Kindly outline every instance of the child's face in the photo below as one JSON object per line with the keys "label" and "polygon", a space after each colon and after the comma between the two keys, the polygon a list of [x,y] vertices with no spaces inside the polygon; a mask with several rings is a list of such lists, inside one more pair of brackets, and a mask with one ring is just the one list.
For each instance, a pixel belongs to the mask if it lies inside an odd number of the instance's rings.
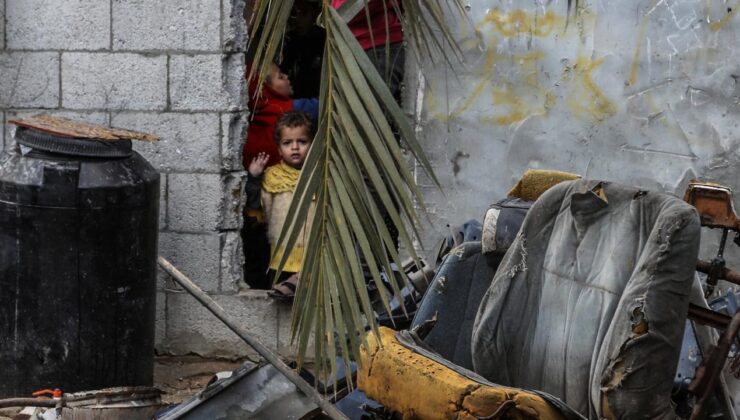
{"label": "child's face", "polygon": [[268,78],[266,82],[267,86],[271,88],[275,92],[281,95],[286,97],[290,97],[293,92],[292,88],[291,83],[287,75],[281,72],[279,68],[276,64],[272,64],[269,71]]}
{"label": "child's face", "polygon": [[312,141],[309,135],[307,126],[299,126],[295,127],[282,127],[278,147],[279,153],[283,161],[290,166],[297,169],[301,169],[305,160]]}

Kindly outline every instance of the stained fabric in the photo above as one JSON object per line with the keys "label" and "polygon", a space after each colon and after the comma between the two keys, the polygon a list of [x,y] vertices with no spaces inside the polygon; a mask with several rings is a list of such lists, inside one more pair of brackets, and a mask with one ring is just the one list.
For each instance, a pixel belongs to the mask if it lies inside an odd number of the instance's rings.
{"label": "stained fabric", "polygon": [[361,346],[357,377],[357,385],[366,395],[390,410],[399,414],[399,418],[410,419],[492,419],[510,418],[517,419],[583,420],[578,414],[573,412],[555,398],[544,393],[513,388],[491,383],[472,372],[456,366],[418,345],[409,333],[398,332],[381,326],[377,335],[370,331],[366,337],[366,345]]}
{"label": "stained fabric", "polygon": [[443,358],[466,369],[472,369],[470,346],[471,334],[480,300],[487,289],[501,259],[500,256],[487,257],[481,253],[481,242],[465,242],[451,251],[437,271],[437,273],[420,305],[412,324],[412,328],[437,316],[437,321],[429,334],[424,338],[424,342],[436,351]]}
{"label": "stained fabric", "polygon": [[571,407],[592,419],[601,418],[609,410],[615,418],[673,418],[670,393],[679,355],[699,244],[699,220],[694,208],[674,196],[603,182],[580,180],[562,183],[548,190],[531,208],[514,243],[505,255],[479,307],[472,333],[472,358],[474,370],[491,381],[505,385],[544,391],[561,399]]}
{"label": "stained fabric", "polygon": [[482,244],[481,252],[485,254],[504,254],[514,242],[522,225],[523,221],[533,202],[522,200],[518,198],[507,198],[496,203],[490,206],[485,215],[482,230],[481,240]]}

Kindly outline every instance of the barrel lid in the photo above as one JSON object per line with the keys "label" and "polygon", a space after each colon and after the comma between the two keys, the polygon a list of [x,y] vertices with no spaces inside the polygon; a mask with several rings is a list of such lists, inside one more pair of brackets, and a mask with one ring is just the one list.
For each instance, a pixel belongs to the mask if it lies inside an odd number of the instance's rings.
{"label": "barrel lid", "polygon": [[104,157],[113,158],[130,156],[132,152],[131,140],[156,141],[158,137],[150,134],[133,131],[102,126],[101,126],[43,114],[23,119],[12,119],[8,122],[18,126],[15,136],[16,141],[21,145],[38,150],[60,154],[89,157]]}

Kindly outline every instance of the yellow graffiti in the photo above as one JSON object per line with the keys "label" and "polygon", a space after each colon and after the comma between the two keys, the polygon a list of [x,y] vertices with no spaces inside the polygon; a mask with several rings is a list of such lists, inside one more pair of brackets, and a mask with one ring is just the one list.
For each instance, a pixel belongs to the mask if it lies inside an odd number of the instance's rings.
{"label": "yellow graffiti", "polygon": [[493,24],[499,33],[507,37],[514,36],[521,33],[529,33],[533,36],[538,37],[544,37],[549,35],[555,28],[558,23],[564,23],[565,19],[561,16],[557,16],[553,11],[548,11],[543,15],[532,14],[522,9],[513,10],[508,13],[502,13],[499,9],[495,8],[488,12],[483,20],[476,28],[478,30],[489,24]]}
{"label": "yellow graffiti", "polygon": [[616,107],[600,90],[593,80],[593,73],[605,62],[603,57],[595,60],[585,57],[579,57],[574,66],[574,82],[567,99],[567,103],[572,112],[576,115],[581,116],[591,116],[600,122],[616,113]]}
{"label": "yellow graffiti", "polygon": [[628,85],[633,86],[637,81],[640,55],[641,55],[642,44],[645,37],[648,24],[648,18],[645,16],[643,16],[638,32],[637,43],[633,56],[630,68],[630,76],[628,81]]}
{"label": "yellow graffiti", "polygon": [[[455,118],[461,115],[469,109],[486,89],[489,84],[492,77],[496,60],[496,55],[495,50],[489,50],[486,55],[486,60],[481,71],[480,80],[473,89],[472,93],[467,97],[461,105],[447,115],[438,113],[434,113],[433,116],[438,119],[443,120]],[[433,96],[427,98],[428,102],[430,106],[436,102],[436,97],[432,95]]]}
{"label": "yellow graffiti", "polygon": [[710,28],[713,32],[717,32],[723,28],[732,19],[736,12],[738,7],[740,7],[740,4],[736,4],[733,8],[729,9],[727,14],[719,20],[711,23]]}
{"label": "yellow graffiti", "polygon": [[541,50],[524,54],[514,54],[510,58],[514,63],[519,65],[519,72],[522,76],[522,83],[505,83],[501,86],[493,87],[491,92],[494,105],[501,105],[508,113],[484,117],[479,120],[484,123],[493,123],[501,125],[507,125],[517,123],[533,115],[544,115],[554,101],[554,97],[543,88],[539,81],[538,61],[544,58],[544,54]]}
{"label": "yellow graffiti", "polygon": [[[431,82],[426,97],[426,106],[431,116],[441,121],[448,121],[464,114],[476,103],[484,92],[490,92],[492,111],[487,115],[478,118],[481,123],[504,125],[516,124],[532,116],[544,116],[555,106],[557,99],[554,87],[549,89],[539,81],[539,63],[545,56],[543,51],[536,51],[524,54],[502,55],[489,51],[481,73],[475,76],[478,81],[461,103],[445,113],[438,111],[438,86],[435,80]],[[594,74],[604,62],[604,57],[593,60],[587,57],[579,57],[574,65],[566,68],[561,80],[556,86],[563,87],[567,86],[566,104],[574,115],[602,121],[617,113],[616,106],[601,90],[593,80]],[[509,60],[516,65],[515,78],[499,77],[500,81],[495,81],[495,63]]]}
{"label": "yellow graffiti", "polygon": [[490,116],[479,118],[482,123],[494,123],[500,125],[508,125],[520,122],[531,116],[538,115],[544,115],[555,99],[547,92],[543,92],[544,101],[541,103],[537,100],[539,96],[531,99],[526,99],[518,94],[513,85],[507,84],[505,87],[492,89],[493,103],[507,108],[508,114]]}
{"label": "yellow graffiti", "polygon": [[[429,116],[440,121],[450,121],[472,111],[472,117],[483,123],[502,125],[520,124],[532,116],[544,116],[562,99],[574,115],[602,121],[616,113],[616,107],[594,82],[594,74],[603,63],[604,59],[578,58],[575,64],[566,68],[560,81],[552,86],[543,85],[542,79],[549,80],[549,75],[543,75],[542,62],[546,57],[546,51],[537,50],[520,53],[497,53],[497,40],[501,35],[508,36],[525,31],[534,36],[548,36],[563,19],[552,12],[537,16],[518,10],[503,15],[497,8],[488,13],[478,29],[487,24],[495,25],[496,31],[476,32],[477,39],[484,37],[488,46],[480,63],[476,64],[474,74],[468,74],[464,79],[473,81],[464,87],[464,91],[447,92],[448,85],[431,79],[425,97],[425,106]],[[633,64],[630,80],[633,84],[637,77],[637,64]],[[466,48],[475,49],[477,44],[470,38],[465,44]],[[638,62],[640,54],[638,50],[633,61]],[[586,19],[578,19],[578,23],[585,24]]]}
{"label": "yellow graffiti", "polygon": [[524,100],[514,94],[509,87],[502,89],[498,88],[493,90],[492,95],[495,104],[504,105],[509,107],[509,113],[503,115],[487,117],[482,117],[481,121],[486,123],[493,122],[500,125],[507,125],[516,123],[525,119],[529,113],[525,112],[526,104]]}

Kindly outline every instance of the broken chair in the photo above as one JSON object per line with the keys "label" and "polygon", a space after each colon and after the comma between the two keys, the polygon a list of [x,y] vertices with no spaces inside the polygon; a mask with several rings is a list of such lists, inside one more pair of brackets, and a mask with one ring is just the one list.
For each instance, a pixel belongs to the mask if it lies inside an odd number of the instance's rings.
{"label": "broken chair", "polygon": [[[575,181],[554,186],[528,210],[521,232],[517,233],[510,249],[502,238],[487,238],[487,227],[500,225],[501,209],[487,213],[482,243],[467,243],[452,251],[441,266],[421,305],[410,331],[396,333],[385,329],[365,348],[357,385],[370,397],[407,417],[430,418],[544,418],[675,418],[671,396],[690,300],[698,284],[693,270],[698,252],[700,222],[693,207],[675,197],[604,182]],[[715,381],[716,365],[721,369],[727,353],[721,342],[709,359],[722,359],[713,365],[707,364],[704,382]],[[737,324],[716,315],[710,321],[728,327],[725,336],[737,329]],[[714,312],[692,304],[693,320],[699,312],[707,317]],[[691,388],[697,392],[715,388],[711,383]],[[724,268],[717,277],[740,275]]]}

